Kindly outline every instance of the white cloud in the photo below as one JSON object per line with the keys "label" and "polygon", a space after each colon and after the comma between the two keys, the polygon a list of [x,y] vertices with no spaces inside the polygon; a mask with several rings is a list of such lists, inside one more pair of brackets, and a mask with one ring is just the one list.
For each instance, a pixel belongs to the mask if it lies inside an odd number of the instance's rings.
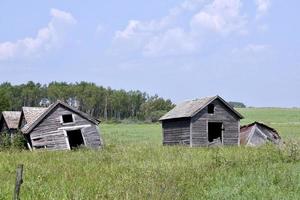
{"label": "white cloud", "polygon": [[144,22],[136,20],[130,20],[127,26],[124,30],[118,31],[115,32],[115,36],[113,42],[113,52],[118,52],[122,54],[125,52],[129,53],[132,52],[140,52],[145,55],[154,55],[154,52],[158,52],[159,50],[156,51],[152,48],[155,48],[154,45],[158,39],[159,35],[163,36],[167,33],[170,28],[171,20],[172,16],[168,16],[157,21],[153,20],[148,22]]}
{"label": "white cloud", "polygon": [[182,2],[182,3],[175,7],[170,10],[170,14],[177,15],[181,14],[182,12],[193,11],[194,11],[202,7],[206,0],[186,0]]}
{"label": "white cloud", "polygon": [[26,57],[35,56],[43,52],[56,47],[60,47],[63,43],[65,36],[68,27],[74,25],[76,22],[75,18],[71,14],[67,12],[56,9],[51,9],[50,11],[51,19],[47,26],[47,27],[40,29],[37,34],[35,38],[29,37],[13,42],[8,41],[6,42],[0,43],[0,60],[4,60],[11,59],[18,57]]}
{"label": "white cloud", "polygon": [[[158,56],[173,55],[190,54],[199,51],[203,45],[211,40],[221,40],[225,41],[226,38],[249,35],[253,24],[252,23],[251,14],[247,13],[241,0],[186,0],[169,10],[167,15],[160,19],[147,21],[135,20],[130,20],[124,29],[116,31],[113,43],[113,49],[117,49],[117,51],[124,51],[128,53],[133,52],[148,56]],[[255,0],[251,2],[257,6],[256,12],[262,13],[267,12],[270,6],[270,0]],[[258,46],[249,46],[249,49],[258,50]]]}
{"label": "white cloud", "polygon": [[271,5],[271,0],[255,0],[256,5],[257,9],[257,16],[258,18],[267,13]]}
{"label": "white cloud", "polygon": [[242,5],[240,0],[215,0],[210,4],[206,5],[205,8],[198,12],[193,18],[191,22],[192,28],[197,29],[208,29],[218,33],[225,34],[236,32],[240,32],[238,33],[244,32],[244,27],[246,23],[246,19],[240,12]]}
{"label": "white cloud", "polygon": [[55,10],[54,8],[50,10],[50,13],[53,18],[58,19],[65,22],[66,23],[70,24],[74,24],[77,23],[75,19],[72,15],[71,13],[63,11],[56,9]]}
{"label": "white cloud", "polygon": [[144,55],[152,56],[161,55],[161,56],[168,55],[184,54],[189,53],[195,51],[196,47],[196,44],[193,37],[187,33],[182,29],[178,28],[173,28],[175,29],[169,29],[165,32],[160,35],[154,37],[150,39],[143,49]]}
{"label": "white cloud", "polygon": [[123,50],[127,52],[140,52],[144,55],[148,56],[165,55],[175,55],[179,53],[190,52],[195,49],[196,44],[192,35],[189,31],[178,25],[179,19],[188,12],[195,12],[196,9],[203,5],[204,0],[185,0],[184,2],[173,8],[169,10],[168,14],[162,18],[158,20],[143,21],[137,20],[130,20],[125,28],[121,30],[115,32],[115,36],[113,42],[113,50],[118,51]]}
{"label": "white cloud", "polygon": [[143,26],[140,21],[134,20],[130,20],[126,28],[122,31],[117,31],[115,35],[116,40],[117,39],[120,39],[125,38],[123,39],[128,39],[132,37],[137,33],[138,33],[138,32],[143,30]]}

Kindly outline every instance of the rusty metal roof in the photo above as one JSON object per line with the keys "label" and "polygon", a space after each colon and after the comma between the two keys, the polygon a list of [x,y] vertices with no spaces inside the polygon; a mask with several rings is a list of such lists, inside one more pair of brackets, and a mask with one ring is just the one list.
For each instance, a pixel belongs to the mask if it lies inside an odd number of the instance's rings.
{"label": "rusty metal roof", "polygon": [[[273,128],[267,125],[260,122],[256,122],[256,121],[254,122],[240,127],[240,144],[242,144],[246,145],[251,138],[252,137],[251,135],[255,130],[255,129],[259,128],[259,130],[265,135],[266,135],[268,140],[273,141],[271,142],[279,141],[281,138],[278,132]],[[259,127],[264,127],[262,128]],[[268,131],[265,130],[267,129]]]}

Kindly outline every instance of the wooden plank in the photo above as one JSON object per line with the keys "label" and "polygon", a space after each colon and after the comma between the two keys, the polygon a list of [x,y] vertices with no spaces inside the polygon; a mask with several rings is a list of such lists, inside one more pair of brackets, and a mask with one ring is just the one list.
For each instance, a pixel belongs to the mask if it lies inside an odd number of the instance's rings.
{"label": "wooden plank", "polygon": [[20,198],[20,193],[21,185],[23,182],[23,164],[19,164],[21,165],[18,165],[16,172],[16,177],[15,188],[13,198],[13,200],[19,200]]}
{"label": "wooden plank", "polygon": [[179,120],[167,121],[163,122],[162,127],[163,125],[163,144],[166,145],[172,145],[176,144],[189,145],[190,143],[190,120],[188,119],[177,119]]}

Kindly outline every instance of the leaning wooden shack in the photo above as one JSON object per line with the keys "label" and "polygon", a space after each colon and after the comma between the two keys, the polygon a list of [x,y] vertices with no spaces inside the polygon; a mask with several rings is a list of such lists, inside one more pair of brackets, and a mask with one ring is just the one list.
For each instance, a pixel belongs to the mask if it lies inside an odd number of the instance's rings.
{"label": "leaning wooden shack", "polygon": [[219,96],[215,96],[213,97],[207,97],[190,101],[186,101],[178,105],[170,111],[160,118],[163,130],[163,145],[174,145],[179,144],[193,146],[191,147],[198,146],[225,145],[239,145],[240,120],[244,117]]}
{"label": "leaning wooden shack", "polygon": [[103,145],[98,126],[100,122],[87,114],[76,109],[61,101],[58,101],[46,108],[26,107],[22,109],[21,117],[19,124],[21,130],[28,142],[28,147],[31,149],[63,150],[72,149],[81,146],[86,146],[92,148],[98,148]]}
{"label": "leaning wooden shack", "polygon": [[281,138],[278,132],[274,129],[262,123],[258,122],[255,122],[250,124],[242,126],[240,129],[240,143],[241,145],[252,146],[259,146],[269,142],[276,144],[280,144]]}

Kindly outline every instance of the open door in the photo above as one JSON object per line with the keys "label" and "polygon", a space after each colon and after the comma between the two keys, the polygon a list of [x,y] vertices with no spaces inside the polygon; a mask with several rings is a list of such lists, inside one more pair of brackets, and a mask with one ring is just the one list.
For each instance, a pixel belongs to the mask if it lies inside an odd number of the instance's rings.
{"label": "open door", "polygon": [[67,131],[67,134],[69,142],[70,148],[73,149],[78,147],[82,145],[84,145],[84,141],[80,128],[79,130],[75,130]]}
{"label": "open door", "polygon": [[208,122],[208,142],[211,143],[218,143],[222,144],[222,136],[223,124],[219,122]]}

